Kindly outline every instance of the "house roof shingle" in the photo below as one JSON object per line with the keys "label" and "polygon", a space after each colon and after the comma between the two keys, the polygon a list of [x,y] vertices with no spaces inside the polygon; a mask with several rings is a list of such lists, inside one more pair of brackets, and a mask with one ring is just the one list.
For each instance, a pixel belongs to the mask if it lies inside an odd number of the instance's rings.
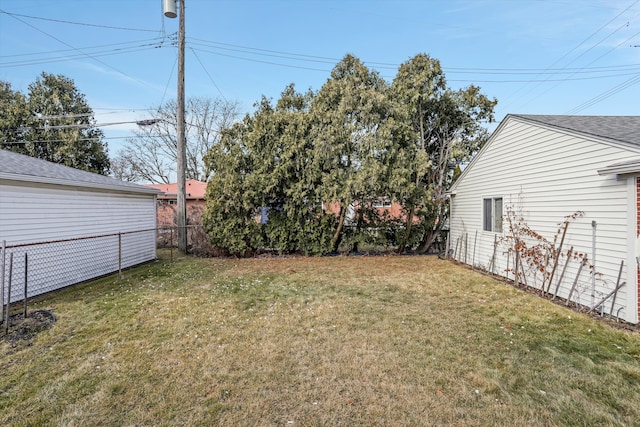
{"label": "house roof shingle", "polygon": [[[204,199],[205,197],[207,183],[195,180],[186,180],[186,199]],[[171,183],[169,184],[145,184],[147,187],[154,188],[163,192],[164,194],[159,195],[159,198],[176,198],[177,194],[177,183]]]}
{"label": "house roof shingle", "polygon": [[134,193],[158,194],[157,190],[137,184],[126,182],[110,177],[84,171],[24,155],[0,149],[0,179],[5,179],[13,181],[30,182],[70,186]]}
{"label": "house roof shingle", "polygon": [[640,116],[583,116],[561,115],[528,115],[512,114],[511,116],[565,130],[616,141],[625,144],[629,144],[640,147]]}

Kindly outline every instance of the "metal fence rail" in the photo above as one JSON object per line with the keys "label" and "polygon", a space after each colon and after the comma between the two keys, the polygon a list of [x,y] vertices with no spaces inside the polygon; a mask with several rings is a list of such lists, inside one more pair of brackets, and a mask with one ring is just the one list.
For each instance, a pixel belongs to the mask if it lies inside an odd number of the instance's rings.
{"label": "metal fence rail", "polygon": [[156,258],[156,228],[95,236],[90,236],[52,241],[6,245],[3,241],[0,256],[0,301],[4,304],[16,302],[25,299],[25,288],[29,298],[112,273]]}

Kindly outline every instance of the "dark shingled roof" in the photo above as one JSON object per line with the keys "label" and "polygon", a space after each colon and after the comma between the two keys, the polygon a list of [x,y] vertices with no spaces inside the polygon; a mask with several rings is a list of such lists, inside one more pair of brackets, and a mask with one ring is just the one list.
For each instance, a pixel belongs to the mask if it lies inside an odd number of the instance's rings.
{"label": "dark shingled roof", "polygon": [[614,140],[622,143],[640,146],[640,116],[583,116],[561,115],[525,115],[513,114],[512,117],[520,118],[526,120],[548,125],[556,128],[588,135]]}
{"label": "dark shingled roof", "polygon": [[159,191],[142,185],[121,181],[117,179],[76,169],[62,165],[0,149],[0,179],[4,179],[27,182],[35,182],[49,184],[67,185],[71,186],[111,190],[115,191],[154,194],[160,193]]}

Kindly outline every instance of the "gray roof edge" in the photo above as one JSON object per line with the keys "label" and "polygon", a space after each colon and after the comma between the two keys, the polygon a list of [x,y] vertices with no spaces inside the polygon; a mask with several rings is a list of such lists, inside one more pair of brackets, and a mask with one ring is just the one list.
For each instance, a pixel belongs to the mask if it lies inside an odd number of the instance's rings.
{"label": "gray roof edge", "polygon": [[128,185],[87,182],[78,182],[73,180],[26,175],[0,172],[0,180],[4,180],[27,183],[36,183],[80,188],[106,190],[123,193],[147,194],[152,195],[157,195],[162,192],[159,190],[132,183],[128,183]]}
{"label": "gray roof edge", "polygon": [[90,189],[97,189],[115,192],[143,194],[158,194],[160,191],[139,184],[122,181],[112,177],[81,170],[64,165],[29,156],[3,149],[0,149],[0,179],[25,183],[29,182]]}
{"label": "gray roof edge", "polygon": [[557,119],[564,118],[581,118],[604,119],[617,119],[632,118],[637,119],[640,123],[640,116],[590,116],[568,115],[547,115],[525,114],[510,114],[506,115],[503,121],[510,117],[531,123],[548,127],[563,132],[584,137],[586,136],[593,140],[596,140],[628,149],[633,149],[640,152],[640,145],[636,142],[609,135],[603,135],[592,132],[586,129],[580,129],[570,126],[565,126],[549,121],[548,118],[552,117]]}
{"label": "gray roof edge", "polygon": [[[497,127],[491,134],[482,148],[476,153],[455,182],[451,185],[450,192],[452,195],[456,195],[456,190],[458,185],[472,168],[478,160],[488,148],[510,120],[515,120],[549,128],[562,132],[583,137],[587,137],[592,140],[615,146],[640,153],[640,146],[631,142],[621,140],[593,134],[588,132],[581,132],[577,130],[556,125],[556,124],[547,122],[542,119],[544,117],[551,117],[551,115],[533,115],[508,113],[499,123]],[[619,168],[619,165],[614,165],[598,170],[599,175],[604,175],[618,172],[611,172],[614,166]],[[577,117],[634,117],[640,120],[640,116],[574,116]],[[553,117],[562,117],[562,115],[553,115]],[[628,174],[633,172],[623,172]]]}

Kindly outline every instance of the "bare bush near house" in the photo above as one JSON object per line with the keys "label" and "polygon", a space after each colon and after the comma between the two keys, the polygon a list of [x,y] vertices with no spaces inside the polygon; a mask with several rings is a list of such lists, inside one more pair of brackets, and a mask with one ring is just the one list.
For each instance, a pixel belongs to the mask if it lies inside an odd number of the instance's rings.
{"label": "bare bush near house", "polygon": [[[564,238],[570,223],[576,219],[584,216],[584,212],[578,211],[564,217],[564,221],[558,224],[558,228],[551,241],[529,226],[524,217],[513,205],[508,205],[504,217],[507,224],[507,232],[497,243],[506,247],[505,251],[512,261],[505,273],[515,275],[517,284],[527,283],[525,268],[533,275],[535,284],[539,274],[542,278],[540,289],[544,293],[548,293],[556,271],[562,257],[576,260],[582,263],[587,263],[587,255],[572,248],[563,252]],[[591,271],[594,266],[590,266]]]}

